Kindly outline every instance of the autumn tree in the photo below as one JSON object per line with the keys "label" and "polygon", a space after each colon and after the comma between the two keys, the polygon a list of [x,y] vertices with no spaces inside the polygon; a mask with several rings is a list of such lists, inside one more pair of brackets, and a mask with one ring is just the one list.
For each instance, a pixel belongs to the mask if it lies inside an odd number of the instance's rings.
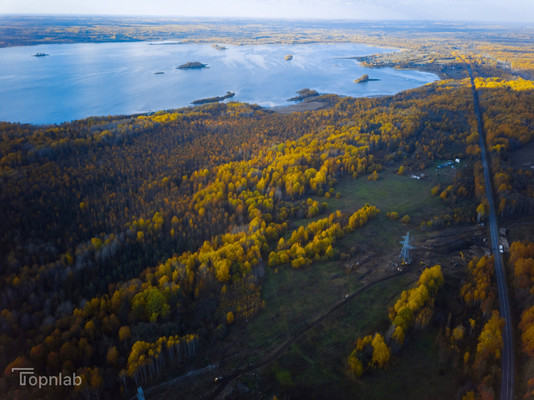
{"label": "autumn tree", "polygon": [[475,370],[480,374],[483,374],[487,367],[487,364],[500,359],[500,357],[503,345],[502,334],[502,329],[504,325],[504,320],[499,315],[498,311],[494,310],[490,319],[486,322],[479,336],[476,351],[474,365]]}
{"label": "autumn tree", "polygon": [[386,367],[389,362],[391,353],[390,350],[384,341],[384,338],[378,333],[376,333],[371,343],[373,349],[373,353],[371,363],[372,366],[382,369]]}

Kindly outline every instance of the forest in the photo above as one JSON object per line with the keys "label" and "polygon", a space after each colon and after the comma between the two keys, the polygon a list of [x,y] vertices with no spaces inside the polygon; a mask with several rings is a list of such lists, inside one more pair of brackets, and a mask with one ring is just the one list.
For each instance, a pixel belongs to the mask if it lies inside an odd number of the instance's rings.
{"label": "forest", "polygon": [[[229,102],[138,115],[97,117],[47,127],[0,122],[0,259],[2,279],[0,285],[0,391],[16,399],[133,397],[138,386],[147,387],[220,359],[222,347],[234,340],[236,334],[268,313],[266,278],[289,273],[304,281],[327,263],[339,269],[368,252],[372,237],[364,237],[378,223],[427,238],[444,230],[477,225],[487,220],[487,205],[470,84],[466,74],[386,97],[354,98],[323,95],[332,106],[321,110],[281,114],[254,105]],[[403,283],[384,308],[381,323],[364,327],[365,334],[343,344],[344,355],[334,360],[344,381],[356,384],[387,372],[426,329],[436,331],[442,360],[462,375],[453,383],[463,399],[491,399],[498,392],[502,321],[498,312],[492,257],[479,248],[455,268],[441,263],[445,256],[428,256],[430,261],[406,268],[413,281]],[[484,60],[471,58],[483,112],[499,217],[505,220],[530,219],[534,211],[534,186],[532,162],[534,131],[534,83],[507,70],[494,76]],[[519,380],[517,392],[526,398],[534,397],[534,288],[534,237],[516,237],[506,257],[516,315]],[[403,180],[429,171],[442,181],[424,192],[439,205],[436,215],[409,215],[400,209],[384,209],[373,201],[357,204],[340,193],[342,184],[357,188],[391,184],[393,175]],[[11,369],[32,366],[40,375],[81,375],[83,384],[75,387],[21,388]],[[265,384],[252,387],[265,398],[292,395],[296,385],[278,361],[263,375]],[[461,167],[436,173],[445,161],[461,159]],[[455,70],[466,71],[462,60],[453,59]]]}

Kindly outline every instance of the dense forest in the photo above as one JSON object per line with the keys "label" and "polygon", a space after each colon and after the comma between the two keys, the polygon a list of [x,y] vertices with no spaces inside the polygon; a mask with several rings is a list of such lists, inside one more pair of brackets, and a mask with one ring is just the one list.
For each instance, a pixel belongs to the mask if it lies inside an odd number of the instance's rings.
{"label": "dense forest", "polygon": [[[252,105],[231,102],[133,116],[97,117],[51,126],[0,123],[0,259],[2,279],[0,285],[0,363],[4,372],[0,388],[10,398],[109,398],[119,395],[132,396],[137,385],[150,385],[169,372],[190,364],[197,355],[224,341],[233,325],[255,318],[266,306],[262,293],[264,269],[292,268],[303,274],[317,261],[350,259],[363,243],[348,251],[337,246],[343,237],[367,225],[381,213],[423,232],[486,221],[487,205],[473,103],[468,78],[444,80],[389,97],[356,99],[325,95],[332,106],[322,110],[283,115]],[[534,185],[532,164],[517,162],[516,151],[531,148],[534,137],[534,84],[528,80],[480,76],[476,81],[483,110],[499,216],[507,219],[534,213]],[[482,256],[467,261],[461,287],[457,287],[456,299],[464,309],[443,325],[441,340],[464,363],[466,376],[477,385],[464,388],[464,399],[489,398],[497,386],[501,320],[497,311],[491,257]],[[335,187],[348,180],[374,182],[388,169],[399,175],[417,174],[444,161],[459,159],[464,163],[448,186],[436,186],[431,190],[447,210],[427,220],[410,221],[410,217],[369,203],[346,212],[330,209],[327,200],[340,196]],[[359,338],[343,362],[354,377],[363,380],[370,370],[386,368],[392,357],[401,357],[406,336],[429,325],[448,279],[441,266],[427,266],[413,288],[403,291],[389,311],[389,329]],[[534,280],[533,244],[519,241],[512,244],[508,263],[513,275],[515,299],[521,308],[518,322],[525,359],[534,356],[534,315],[531,285]],[[12,367],[34,367],[40,375],[80,375],[84,383],[72,390],[68,387],[37,389],[19,387]],[[523,392],[534,393],[533,380]]]}

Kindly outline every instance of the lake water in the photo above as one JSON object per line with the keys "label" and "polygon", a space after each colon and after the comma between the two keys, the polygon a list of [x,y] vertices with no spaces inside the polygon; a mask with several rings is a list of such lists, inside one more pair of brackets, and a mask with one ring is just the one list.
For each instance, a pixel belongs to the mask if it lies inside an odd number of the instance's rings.
{"label": "lake water", "polygon": [[[207,44],[153,44],[146,42],[69,44],[0,48],[0,120],[38,124],[63,122],[93,116],[137,113],[183,107],[198,99],[224,95],[228,90],[237,93],[232,100],[267,106],[289,105],[288,98],[295,96],[296,91],[305,88],[314,89],[320,93],[333,93],[355,97],[394,94],[400,91],[420,86],[438,79],[434,74],[418,71],[400,71],[389,68],[379,69],[363,68],[353,57],[388,51],[384,49],[356,44],[325,44],[241,46],[225,45],[227,50],[218,50]],[[180,70],[175,67],[190,61],[207,64],[209,68],[198,70]],[[352,82],[364,74],[380,80],[359,84]],[[291,61],[283,60],[288,53],[294,55]],[[37,53],[47,53],[47,57],[33,57]]]}

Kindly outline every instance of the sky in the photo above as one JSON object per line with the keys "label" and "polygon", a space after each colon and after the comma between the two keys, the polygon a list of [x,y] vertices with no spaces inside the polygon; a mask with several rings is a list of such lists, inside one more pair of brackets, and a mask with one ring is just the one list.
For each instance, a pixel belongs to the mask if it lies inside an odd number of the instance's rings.
{"label": "sky", "polygon": [[80,14],[103,15],[179,16],[190,17],[238,17],[312,19],[401,20],[444,20],[534,23],[534,0],[0,0],[0,14]]}

